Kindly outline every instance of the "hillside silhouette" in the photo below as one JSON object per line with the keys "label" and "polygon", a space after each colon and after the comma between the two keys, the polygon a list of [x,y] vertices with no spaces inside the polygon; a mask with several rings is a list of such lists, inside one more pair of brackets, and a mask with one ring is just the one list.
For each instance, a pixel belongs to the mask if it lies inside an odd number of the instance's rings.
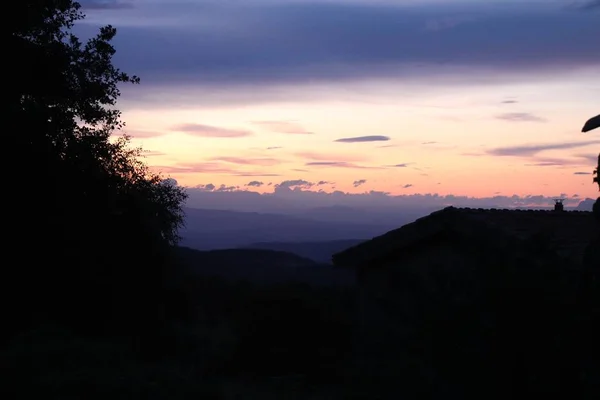
{"label": "hillside silhouette", "polygon": [[[8,149],[16,154],[24,168],[14,168],[5,206],[4,262],[0,284],[3,329],[0,339],[0,396],[4,399],[192,399],[493,399],[558,397],[572,399],[596,399],[600,390],[600,198],[590,211],[567,210],[559,199],[551,210],[485,209],[446,207],[419,219],[387,227],[380,223],[351,225],[337,219],[350,211],[338,208],[336,217],[322,221],[301,217],[185,208],[186,190],[147,169],[140,149],[133,148],[127,136],[118,137],[123,124],[117,105],[121,85],[141,82],[113,66],[115,28],[103,27],[85,43],[71,33],[74,24],[84,18],[79,4],[70,0],[18,1],[6,21],[8,54],[16,55],[6,62],[10,83],[4,89]],[[596,129],[597,116],[583,130]],[[208,250],[217,246],[252,247]]]}
{"label": "hillside silhouette", "polygon": [[327,264],[317,262],[289,252],[260,249],[238,249],[199,251],[183,247],[177,249],[176,253],[183,266],[195,276],[219,278],[228,282],[245,282],[256,285],[266,285],[295,283],[313,286],[345,286],[349,287],[355,285],[355,276],[350,270],[338,270]]}
{"label": "hillside silhouette", "polygon": [[331,263],[332,257],[334,254],[365,241],[366,240],[353,239],[348,240],[314,241],[310,242],[266,242],[252,243],[246,246],[242,246],[241,248],[261,249],[270,250],[283,251],[299,255],[310,259],[317,262],[327,264]]}

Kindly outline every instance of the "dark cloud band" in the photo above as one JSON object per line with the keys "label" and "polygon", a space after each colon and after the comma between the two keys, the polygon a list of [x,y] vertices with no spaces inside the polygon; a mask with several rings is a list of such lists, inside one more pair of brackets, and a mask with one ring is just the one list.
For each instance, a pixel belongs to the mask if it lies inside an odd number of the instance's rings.
{"label": "dark cloud band", "polygon": [[[228,5],[169,4],[165,3],[145,11],[141,2],[129,16],[136,24],[126,22],[116,10],[107,21],[118,27],[116,62],[125,70],[141,76],[147,84],[194,84],[201,85],[287,83],[299,84],[309,82],[427,74],[427,66],[485,68],[508,72],[549,70],[600,64],[600,52],[594,51],[600,32],[597,13],[529,3],[519,5],[475,4],[402,7],[364,4],[325,4],[303,3]],[[161,23],[163,15],[180,23]],[[590,2],[588,9],[598,2]]]}

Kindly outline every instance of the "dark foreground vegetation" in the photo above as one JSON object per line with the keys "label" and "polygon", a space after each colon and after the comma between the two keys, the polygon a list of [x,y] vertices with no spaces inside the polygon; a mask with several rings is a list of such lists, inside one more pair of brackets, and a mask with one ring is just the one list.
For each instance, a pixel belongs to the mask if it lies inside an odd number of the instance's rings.
{"label": "dark foreground vegetation", "polygon": [[412,332],[408,335],[388,335],[388,328],[357,326],[357,288],[334,286],[328,287],[292,282],[267,285],[195,275],[193,265],[177,264],[181,275],[173,281],[169,323],[156,324],[157,328],[133,334],[114,326],[110,333],[82,333],[62,323],[47,323],[21,331],[5,342],[1,355],[4,382],[1,389],[21,398],[133,398],[164,399],[193,398],[327,399],[462,398],[518,398],[557,395],[581,399],[596,398],[599,387],[597,328],[599,304],[597,283],[579,273],[550,262],[533,265],[506,266],[500,264],[456,277],[436,276],[438,290],[432,292],[417,285],[408,285],[406,300],[413,305],[414,317],[404,320],[402,330]]}
{"label": "dark foreground vegetation", "polygon": [[[80,16],[78,4],[68,0],[27,0],[15,3],[6,24],[8,53],[18,55],[6,63],[11,84],[4,87],[6,148],[19,159],[20,168],[13,169],[5,206],[3,270],[0,278],[2,327],[0,342],[0,395],[3,399],[32,398],[57,399],[198,399],[332,399],[473,398],[539,397],[554,394],[573,399],[597,398],[600,383],[598,361],[598,269],[575,270],[551,260],[527,265],[483,265],[474,272],[461,277],[436,277],[441,283],[433,294],[414,286],[405,299],[413,308],[415,317],[406,323],[403,339],[357,324],[358,300],[356,287],[273,281],[269,285],[198,275],[193,257],[177,247],[177,231],[183,221],[184,191],[172,182],[150,173],[126,138],[112,139],[122,125],[115,107],[119,84],[139,82],[112,66],[114,28],[104,27],[96,38],[83,45],[68,30]],[[376,363],[369,362],[373,339],[382,350]]]}

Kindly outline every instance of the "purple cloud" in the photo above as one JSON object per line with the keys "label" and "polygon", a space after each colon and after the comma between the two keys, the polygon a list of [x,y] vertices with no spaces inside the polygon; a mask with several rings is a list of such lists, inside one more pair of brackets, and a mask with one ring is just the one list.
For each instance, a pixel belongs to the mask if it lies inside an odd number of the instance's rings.
{"label": "purple cloud", "polygon": [[547,120],[529,113],[506,113],[504,114],[500,114],[494,118],[498,119],[511,122],[546,122]]}
{"label": "purple cloud", "polygon": [[280,164],[279,160],[271,158],[248,158],[240,157],[224,156],[219,157],[214,157],[209,160],[214,161],[220,161],[233,164],[245,165],[268,166],[272,166]]}
{"label": "purple cloud", "polygon": [[309,162],[304,165],[308,166],[312,166],[333,167],[346,168],[369,169],[377,169],[381,167],[365,166],[359,165],[352,163],[348,162],[332,161],[316,161],[314,162]]}
{"label": "purple cloud", "polygon": [[232,174],[240,172],[230,166],[229,166],[213,162],[199,162],[197,163],[181,163],[169,166],[153,165],[149,167],[153,170],[164,173],[186,174],[191,173],[209,173],[213,174],[217,173]]}
{"label": "purple cloud", "polygon": [[274,185],[275,190],[276,192],[287,191],[298,190],[309,189],[315,185],[314,183],[300,179],[295,180],[285,180],[278,184]]}
{"label": "purple cloud", "polygon": [[587,11],[588,10],[593,10],[600,9],[600,0],[589,0],[581,2],[576,2],[575,5],[578,9]]}
{"label": "purple cloud", "polygon": [[174,126],[172,130],[200,137],[230,138],[235,138],[244,137],[252,135],[251,131],[223,128],[207,125],[190,123],[188,124],[182,124]]}
{"label": "purple cloud", "polygon": [[260,187],[264,185],[264,183],[260,181],[251,181],[245,186],[254,187]]}
{"label": "purple cloud", "polygon": [[[492,69],[490,74],[496,76],[499,72],[548,71],[565,70],[577,66],[590,66],[600,62],[600,53],[589,50],[596,48],[600,30],[596,13],[568,11],[553,2],[519,3],[483,2],[432,4],[418,4],[403,8],[394,4],[343,2],[284,2],[275,6],[269,2],[248,1],[243,4],[230,2],[140,3],[126,13],[114,11],[95,16],[96,23],[111,22],[120,29],[115,42],[118,51],[116,61],[121,68],[141,76],[148,85],[174,84],[212,86],[222,88],[226,85],[251,85],[266,93],[265,84],[311,83],[317,81],[341,81],[374,77],[425,77],[438,72],[427,67],[444,63],[444,68],[461,67],[482,71]],[[585,2],[585,9],[597,9],[598,1]],[[88,34],[92,26],[84,24],[77,29]],[[446,28],[438,32],[425,29],[428,24],[433,29]],[[465,80],[474,79],[474,73],[464,75]]]}
{"label": "purple cloud", "polygon": [[386,136],[374,135],[372,136],[365,136],[353,137],[343,138],[335,140],[335,142],[347,143],[368,142],[384,141],[388,141],[391,139],[390,138]]}
{"label": "purple cloud", "polygon": [[293,134],[313,134],[313,132],[308,131],[304,128],[298,124],[290,121],[257,121],[253,123],[259,126],[270,131],[278,133]]}
{"label": "purple cloud", "polygon": [[103,10],[114,9],[133,8],[133,0],[78,0],[77,2],[80,4],[83,10],[89,9],[90,10]]}
{"label": "purple cloud", "polygon": [[536,144],[519,145],[517,146],[502,147],[488,150],[487,153],[491,155],[500,156],[518,156],[525,157],[534,156],[541,152],[549,150],[559,150],[579,148],[594,145],[600,144],[600,140],[593,140],[591,141],[570,142],[558,143]]}
{"label": "purple cloud", "polygon": [[328,161],[333,159],[342,162],[352,162],[365,161],[367,158],[363,155],[351,154],[318,153],[307,151],[302,151],[298,152],[295,152],[294,155],[304,159],[307,159],[317,161]]}
{"label": "purple cloud", "polygon": [[365,184],[368,181],[364,179],[359,179],[361,180],[357,180],[353,182],[353,186],[356,187],[358,187]]}
{"label": "purple cloud", "polygon": [[[350,193],[337,190],[325,191],[320,187],[312,186],[312,182],[298,180],[294,181],[285,181],[270,186],[277,186],[276,190],[262,194],[253,191],[246,187],[234,191],[230,193],[219,193],[193,188],[186,189],[189,194],[188,207],[223,209],[242,210],[258,212],[271,212],[275,209],[285,211],[296,212],[300,209],[306,209],[336,205],[351,207],[379,212],[386,212],[390,215],[398,215],[399,210],[406,211],[421,209],[425,215],[434,210],[453,205],[457,207],[489,208],[538,207],[542,206],[552,208],[554,196],[530,195],[503,195],[496,194],[492,196],[472,197],[455,194],[444,195],[433,193],[428,194],[420,193],[396,195],[378,191],[369,191],[358,193]],[[567,198],[565,204],[570,207],[578,205],[582,200],[573,196],[561,196]],[[406,184],[406,189],[411,188],[410,184]],[[213,191],[217,187],[213,184]]]}
{"label": "purple cloud", "polygon": [[149,138],[158,137],[166,134],[163,132],[152,131],[144,130],[136,130],[124,129],[124,130],[113,133],[114,136],[129,136],[132,138],[136,138],[140,139],[145,138]]}
{"label": "purple cloud", "polygon": [[203,191],[212,191],[216,189],[216,187],[214,184],[210,183],[208,184],[201,184],[196,186],[195,188],[200,190]]}
{"label": "purple cloud", "polygon": [[279,174],[271,173],[251,172],[242,172],[240,173],[236,173],[231,175],[245,177],[277,177],[282,176]]}
{"label": "purple cloud", "polygon": [[525,164],[525,166],[544,167],[554,167],[552,166],[561,167],[566,165],[566,164],[562,162],[558,161],[542,161],[544,162],[540,162],[529,164]]}
{"label": "purple cloud", "polygon": [[152,157],[163,156],[167,154],[165,153],[160,151],[146,150],[142,150],[142,154],[147,157]]}

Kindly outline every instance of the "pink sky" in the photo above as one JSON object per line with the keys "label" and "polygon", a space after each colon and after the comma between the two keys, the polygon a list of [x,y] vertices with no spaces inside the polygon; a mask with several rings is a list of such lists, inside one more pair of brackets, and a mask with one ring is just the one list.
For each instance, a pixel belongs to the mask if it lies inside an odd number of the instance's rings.
{"label": "pink sky", "polygon": [[274,185],[286,180],[325,181],[318,190],[358,193],[381,191],[395,195],[432,193],[482,197],[498,195],[528,195],[597,197],[591,174],[600,148],[599,133],[580,134],[583,122],[600,111],[600,53],[591,50],[600,35],[599,12],[596,2],[571,2],[449,0],[430,3],[407,1],[325,0],[319,1],[297,0],[282,1],[252,0],[240,2],[140,0],[135,2],[103,1],[101,6],[88,8],[88,21],[79,27],[83,35],[108,22],[118,27],[116,64],[142,77],[142,85],[124,88],[120,106],[132,141],[148,151],[148,164],[187,187],[211,184],[268,192]]}
{"label": "pink sky", "polygon": [[[477,196],[539,194],[549,196],[565,193],[589,197],[596,195],[590,176],[600,144],[598,134],[580,134],[582,123],[597,112],[596,101],[598,87],[590,87],[589,81],[600,82],[598,70],[584,68],[530,80],[507,77],[497,82],[457,85],[441,80],[439,85],[429,86],[427,82],[388,80],[280,88],[273,98],[250,104],[220,106],[194,102],[195,97],[212,96],[198,88],[164,88],[156,95],[169,100],[164,105],[128,104],[126,98],[124,118],[135,143],[150,151],[147,162],[185,186],[212,183],[243,187],[251,181],[274,182],[297,179],[333,182],[319,188],[327,191],[335,189],[355,193],[373,190],[399,194],[432,193]],[[335,142],[339,139],[381,135],[390,139],[364,142]],[[267,185],[252,190],[269,191]],[[253,96],[240,90],[239,97]],[[354,181],[367,181],[355,186]]]}

